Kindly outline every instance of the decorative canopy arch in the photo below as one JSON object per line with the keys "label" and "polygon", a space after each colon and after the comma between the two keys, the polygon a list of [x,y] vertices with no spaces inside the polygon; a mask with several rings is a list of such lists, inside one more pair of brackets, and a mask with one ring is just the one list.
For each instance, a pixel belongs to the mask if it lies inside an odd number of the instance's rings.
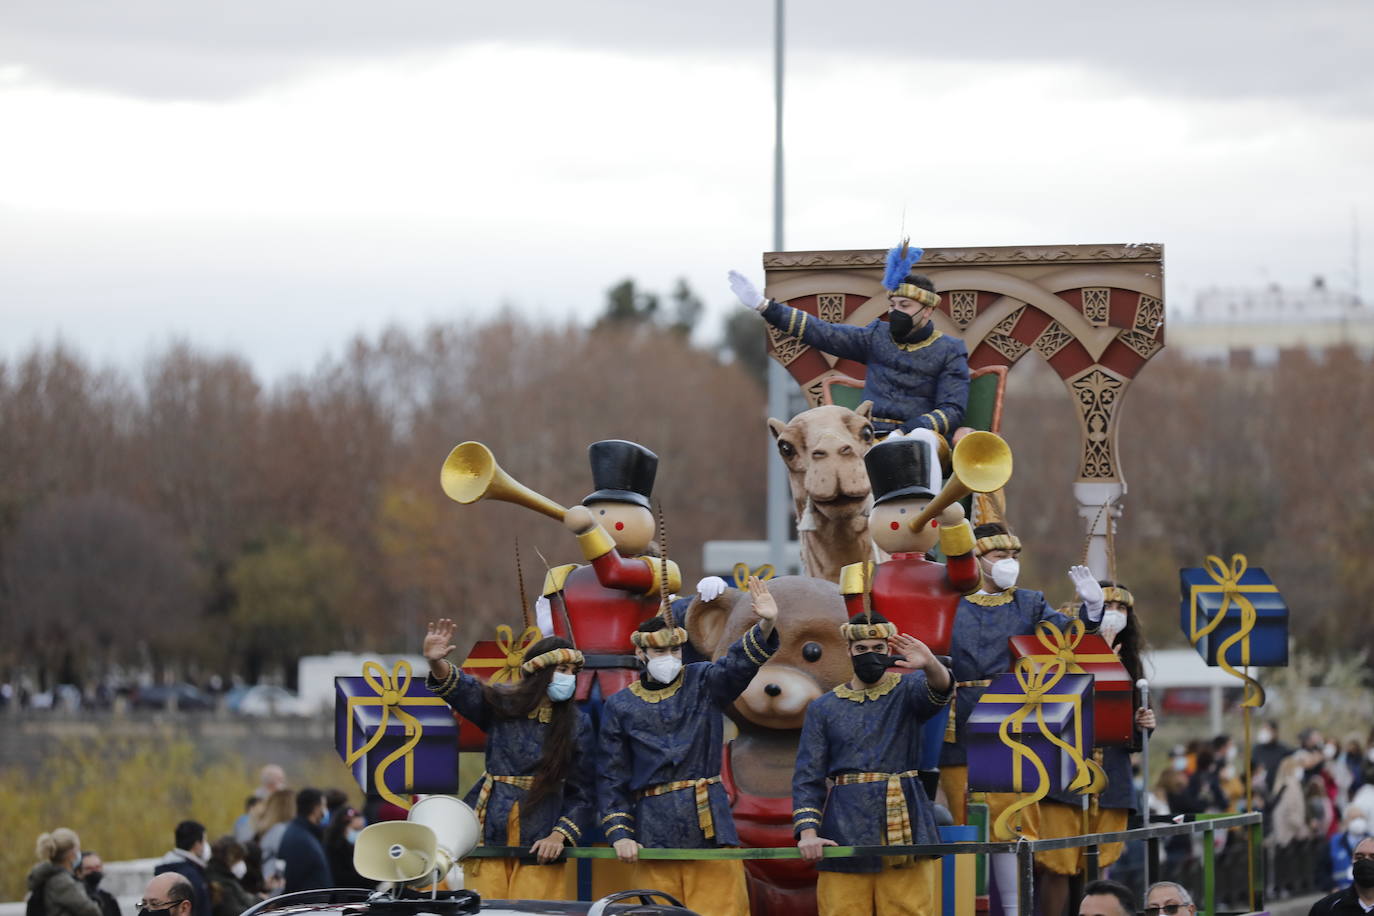
{"label": "decorative canopy arch", "polygon": [[[1118,407],[1131,380],[1164,345],[1163,246],[1156,244],[928,248],[918,266],[943,297],[934,319],[938,329],[965,340],[971,368],[1012,365],[1032,350],[1043,357],[1064,383],[1078,411],[1081,439],[1079,473],[1073,490],[1092,536],[1088,563],[1099,577],[1107,575],[1106,525],[1119,514],[1125,484],[1118,461],[1117,437]],[[763,255],[768,296],[831,322],[865,325],[888,309],[881,282],[886,250],[774,252]],[[863,379],[865,366],[823,354],[769,327],[769,352],[798,382],[813,405],[820,403],[825,378],[839,373]]]}

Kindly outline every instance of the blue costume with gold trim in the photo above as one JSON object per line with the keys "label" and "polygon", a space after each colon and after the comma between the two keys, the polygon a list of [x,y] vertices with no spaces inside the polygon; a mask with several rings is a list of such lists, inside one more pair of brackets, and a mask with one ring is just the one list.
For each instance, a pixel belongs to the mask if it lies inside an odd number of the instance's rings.
{"label": "blue costume with gold trim", "polygon": [[755,624],[719,660],[685,665],[673,683],[665,686],[644,678],[611,695],[604,704],[600,728],[601,772],[598,787],[599,810],[608,843],[632,838],[648,848],[707,848],[739,845],[726,792],[720,781],[723,735],[723,710],[747,688],[757,670],[779,649],[779,636],[775,628],[765,640]]}
{"label": "blue costume with gold trim", "polygon": [[[449,678],[443,683],[428,675],[425,685],[464,717],[487,733],[485,757],[486,773],[470,790],[463,801],[479,812],[483,825],[483,844],[502,846],[507,844],[507,820],[513,807],[525,798],[528,781],[537,774],[549,728],[550,703],[545,702],[526,718],[499,717],[485,698],[483,682],[451,665]],[[579,845],[591,826],[594,800],[594,735],[589,715],[574,705],[576,718],[574,751],[562,789],[545,795],[533,808],[519,807],[520,844],[527,847],[557,830],[570,845]],[[481,798],[489,784],[485,803]]]}
{"label": "blue costume with gold trim", "polygon": [[[960,598],[953,627],[951,657],[955,681],[960,685],[956,693],[954,742],[945,741],[940,758],[941,766],[961,766],[968,762],[964,744],[967,720],[987,687],[973,683],[990,679],[1012,670],[1012,661],[1008,641],[1011,637],[1033,634],[1038,621],[1049,620],[1062,630],[1069,626],[1070,618],[1051,608],[1042,592],[1029,589],[1014,588],[1009,592],[994,594],[977,593]],[[1080,615],[1089,629],[1095,632],[1097,625],[1087,620],[1080,606]]]}
{"label": "blue costume with gold trim", "polygon": [[968,397],[969,381],[968,354],[964,342],[934,329],[933,323],[926,323],[921,339],[900,344],[893,340],[886,321],[877,319],[863,327],[829,323],[810,314],[771,300],[761,314],[766,321],[781,332],[833,356],[866,364],[863,397],[873,402],[873,421],[877,433],[926,427],[949,439],[963,422]]}
{"label": "blue costume with gold trim", "polygon": [[[902,815],[893,808],[904,803],[912,844],[939,843],[930,800],[916,775],[921,724],[950,702],[950,695],[933,692],[923,671],[900,675],[890,670],[875,684],[861,691],[843,684],[812,701],[807,710],[798,749],[793,782],[794,833],[810,828],[841,845],[889,845],[889,821]],[[823,859],[815,866],[822,871],[873,873],[882,871],[882,858]],[[827,798],[827,779],[835,783]]]}

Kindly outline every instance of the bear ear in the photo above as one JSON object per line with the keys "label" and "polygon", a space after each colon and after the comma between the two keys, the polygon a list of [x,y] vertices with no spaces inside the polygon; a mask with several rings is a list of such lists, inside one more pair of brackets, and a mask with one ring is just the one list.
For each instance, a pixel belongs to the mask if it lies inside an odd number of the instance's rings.
{"label": "bear ear", "polygon": [[873,403],[871,400],[865,400],[853,411],[870,422],[872,418]]}
{"label": "bear ear", "polygon": [[714,657],[716,649],[719,645],[734,604],[740,594],[739,589],[727,588],[722,594],[712,601],[702,601],[698,595],[693,600],[686,613],[686,626],[691,644],[703,656],[709,659]]}
{"label": "bear ear", "polygon": [[770,417],[767,422],[768,427],[774,438],[778,439],[785,430],[787,425],[783,422],[775,418]]}

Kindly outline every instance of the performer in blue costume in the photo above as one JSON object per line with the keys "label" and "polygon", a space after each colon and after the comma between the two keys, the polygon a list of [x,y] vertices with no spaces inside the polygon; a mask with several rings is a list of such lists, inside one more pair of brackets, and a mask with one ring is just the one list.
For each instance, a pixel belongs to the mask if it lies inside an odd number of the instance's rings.
{"label": "performer in blue costume", "polygon": [[[953,627],[951,656],[957,687],[954,712],[940,759],[940,784],[956,823],[967,823],[968,783],[967,755],[964,745],[967,720],[993,678],[1012,669],[1008,638],[1035,633],[1036,623],[1046,619],[1064,630],[1071,619],[1051,608],[1042,592],[1017,587],[1021,541],[999,522],[978,525],[974,530],[974,547],[983,581],[979,590],[960,599]],[[1086,567],[1076,566],[1068,571],[1081,602],[1080,613],[1088,630],[1095,632],[1103,614],[1103,592]],[[1012,854],[993,855],[992,864],[1004,915],[1017,912],[1016,856]],[[1022,835],[1032,840],[1040,835],[1039,809],[1035,806],[1021,810],[1019,824]],[[990,823],[1019,798],[1014,793],[986,793]]]}
{"label": "performer in blue costume", "polygon": [[779,331],[833,356],[862,363],[867,367],[862,397],[873,402],[872,423],[880,436],[900,428],[904,433],[919,427],[929,428],[949,441],[964,419],[969,385],[968,353],[963,341],[936,330],[930,318],[941,300],[928,277],[910,271],[924,252],[903,242],[888,253],[884,282],[890,306],[886,322],[879,318],[862,327],[832,323],[762,296],[747,278],[734,270],[729,273],[730,286],[742,303],[761,312],[765,320]]}
{"label": "performer in blue costume", "polygon": [[[816,893],[820,916],[861,916],[865,914],[934,914],[938,907],[935,892],[937,858],[871,858],[823,859],[824,845],[893,845],[939,843],[931,802],[917,777],[920,724],[950,702],[954,679],[924,643],[906,634],[898,635],[894,626],[877,613],[866,610],[841,627],[852,656],[854,678],[810,702],[800,738],[793,783],[794,826],[802,856],[820,869]],[[917,672],[905,674],[886,670],[891,665]],[[888,656],[889,646],[900,658]],[[833,783],[827,798],[827,780]]]}
{"label": "performer in blue costume", "polygon": [[563,867],[556,865],[565,845],[576,845],[590,828],[594,801],[594,736],[589,717],[571,701],[577,673],[583,665],[583,654],[562,637],[548,637],[533,644],[524,654],[523,679],[512,685],[489,685],[445,660],[456,647],[451,642],[455,627],[451,619],[442,619],[428,627],[422,650],[431,667],[425,686],[487,734],[486,771],[464,799],[478,814],[484,845],[527,847],[539,864],[512,859],[472,860],[467,866],[468,886],[487,899],[565,900]]}
{"label": "performer in blue costume", "polygon": [[645,670],[640,679],[606,699],[600,727],[601,754],[598,799],[604,832],[622,861],[636,863],[634,886],[664,890],[698,913],[745,915],[749,908],[743,863],[739,860],[639,861],[640,848],[709,848],[740,845],[721,779],[723,710],[745,690],[758,669],[779,649],[779,637],[774,627],[778,608],[765,586],[756,576],[748,580],[757,622],[717,660],[682,666],[681,655],[688,633],[662,614],[642,623],[630,639]]}
{"label": "performer in blue costume", "polygon": [[[1127,829],[1133,816],[1138,815],[1138,794],[1134,786],[1131,754],[1140,749],[1140,736],[1156,727],[1154,711],[1140,703],[1141,696],[1135,691],[1135,740],[1131,747],[1111,746],[1098,749],[1094,755],[1108,777],[1106,788],[1089,802],[1087,832],[1096,833],[1118,832]],[[1144,648],[1144,638],[1133,608],[1134,600],[1130,592],[1118,582],[1100,581],[1105,603],[1100,632],[1118,656],[1133,682],[1137,684],[1143,676],[1142,652]],[[1063,912],[1069,896],[1069,878],[1084,869],[1083,848],[1038,852],[1035,859],[1043,871],[1039,880],[1044,913]],[[1071,792],[1052,792],[1040,803],[1043,835],[1047,838],[1077,835],[1083,828],[1082,796]],[[1123,850],[1123,843],[1112,843],[1099,847],[1099,868],[1105,868],[1117,861]]]}

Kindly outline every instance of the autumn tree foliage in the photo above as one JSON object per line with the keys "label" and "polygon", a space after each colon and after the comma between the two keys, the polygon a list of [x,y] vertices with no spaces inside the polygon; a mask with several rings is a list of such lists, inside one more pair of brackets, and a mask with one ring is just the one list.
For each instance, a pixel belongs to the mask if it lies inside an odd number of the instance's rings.
{"label": "autumn tree foliage", "polygon": [[[489,637],[496,623],[516,624],[541,588],[544,566],[581,560],[574,539],[554,520],[507,502],[457,506],[439,490],[439,467],[452,446],[469,438],[485,442],[515,480],[566,506],[591,491],[585,446],[601,438],[634,438],[661,455],[656,491],[667,518],[669,550],[690,587],[699,575],[702,542],[763,536],[765,462],[770,460],[763,390],[736,347],[696,345],[673,324],[694,306],[689,295],[672,294],[673,308],[648,308],[646,295],[622,284],[602,319],[588,328],[503,317],[363,335],[310,372],[268,384],[242,359],[179,343],[154,353],[136,374],[95,367],[67,346],[39,347],[0,368],[0,680],[27,670],[43,682],[89,682],[112,670],[152,670],[168,676],[293,676],[297,657],[339,649],[363,652],[415,649],[428,619],[450,615],[460,622],[459,643]],[[1177,567],[1240,551],[1268,569],[1290,599],[1296,639],[1313,652],[1371,642],[1363,547],[1374,538],[1374,393],[1374,371],[1350,350],[1288,354],[1274,366],[1237,368],[1192,362],[1166,350],[1141,372],[1122,405],[1121,462],[1129,487],[1116,547],[1118,576],[1132,588],[1154,643],[1177,642]],[[1081,558],[1083,525],[1072,496],[1079,436],[1073,404],[1053,373],[1029,356],[1012,372],[1003,430],[1016,456],[1007,514],[1027,544],[1022,581],[1058,602],[1071,597],[1064,569]]]}
{"label": "autumn tree foliage", "polygon": [[585,446],[599,438],[632,438],[655,450],[662,458],[655,495],[664,507],[670,551],[694,583],[705,539],[757,537],[762,530],[765,446],[763,392],[742,370],[653,321],[605,321],[593,330],[503,318],[363,336],[312,372],[268,386],[240,359],[177,344],[149,357],[139,379],[95,368],[66,347],[40,348],[0,371],[0,680],[24,668],[43,680],[88,683],[113,664],[149,665],[176,676],[293,674],[297,657],[321,652],[414,650],[428,619],[451,615],[461,622],[460,641],[485,638],[495,624],[522,622],[514,548],[519,538],[526,602],[537,598],[544,576],[540,553],[553,565],[581,560],[575,541],[557,521],[508,502],[458,506],[439,490],[439,469],[450,448],[467,438],[484,441],[519,482],[567,506],[592,490]]}

